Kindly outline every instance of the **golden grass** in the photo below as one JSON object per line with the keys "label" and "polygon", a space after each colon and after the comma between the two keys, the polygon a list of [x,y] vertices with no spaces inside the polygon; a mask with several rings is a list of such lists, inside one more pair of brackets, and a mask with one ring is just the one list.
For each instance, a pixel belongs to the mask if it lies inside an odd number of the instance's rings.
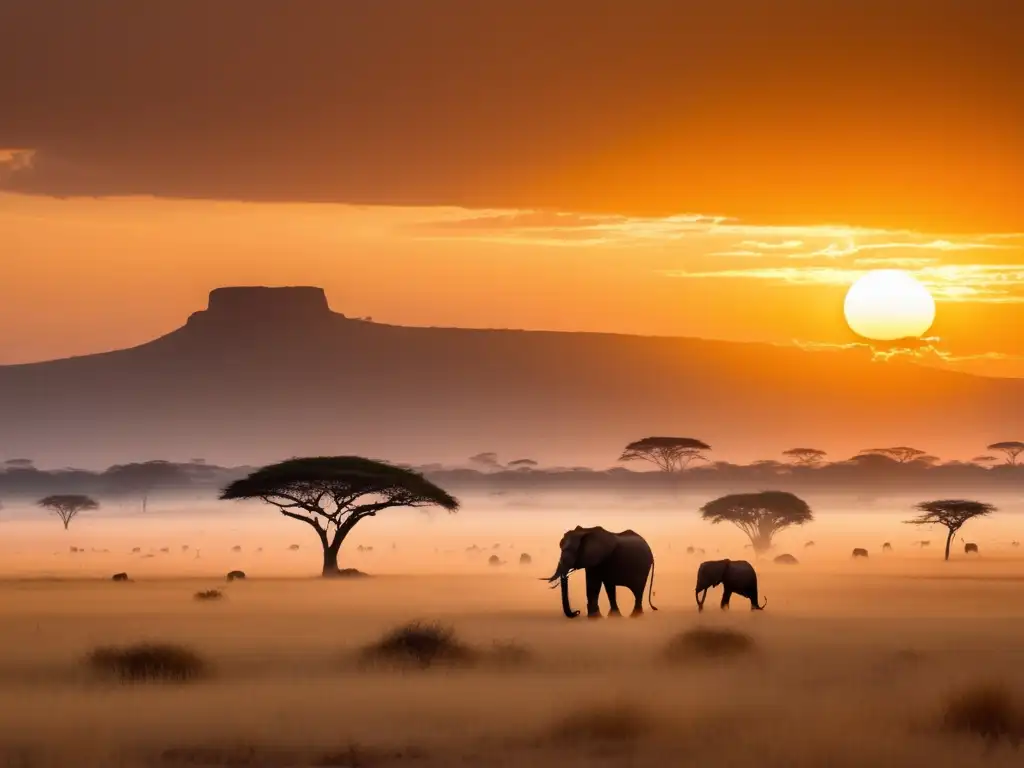
{"label": "golden grass", "polygon": [[156,643],[139,643],[126,646],[105,646],[94,649],[86,658],[87,665],[96,673],[125,682],[185,682],[205,677],[209,672],[208,664],[196,653],[190,649],[179,645]]}
{"label": "golden grass", "polygon": [[[739,768],[1000,767],[1018,765],[1022,755],[1010,745],[1022,722],[1016,696],[1024,692],[1019,650],[1024,638],[1024,608],[1018,599],[1023,563],[981,564],[906,573],[897,562],[812,575],[815,565],[763,572],[763,591],[774,599],[764,612],[694,610],[690,572],[658,569],[658,611],[635,620],[569,621],[561,615],[557,596],[525,572],[464,576],[385,576],[349,581],[253,579],[212,611],[187,597],[210,582],[140,579],[129,591],[99,579],[0,583],[0,765],[59,768],[250,765],[271,768],[360,765],[375,768],[515,767],[730,765]],[[103,680],[168,680],[162,672],[123,673],[123,650],[158,642],[192,654],[206,675],[182,677],[189,685],[108,685]],[[101,677],[81,659],[97,646],[117,648]],[[350,664],[369,648],[388,648],[399,664]],[[571,582],[574,603],[582,603],[582,581]],[[409,627],[416,614],[432,619]],[[1000,679],[996,690],[978,683]]]}

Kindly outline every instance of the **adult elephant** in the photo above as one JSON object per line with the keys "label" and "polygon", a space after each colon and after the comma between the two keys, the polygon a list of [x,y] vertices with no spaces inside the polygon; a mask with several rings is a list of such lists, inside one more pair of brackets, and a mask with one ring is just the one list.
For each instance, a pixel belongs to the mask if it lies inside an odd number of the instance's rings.
{"label": "adult elephant", "polygon": [[621,616],[617,603],[616,586],[627,587],[633,594],[635,602],[631,617],[643,615],[642,605],[644,588],[650,573],[650,589],[648,593],[648,602],[652,610],[658,610],[651,602],[654,578],[654,560],[651,548],[643,537],[630,529],[615,534],[599,526],[588,528],[578,526],[563,535],[560,544],[561,553],[558,565],[553,575],[545,580],[550,583],[560,581],[563,612],[567,618],[576,618],[581,612],[571,610],[568,593],[568,575],[574,571],[584,569],[586,577],[587,609],[588,618],[595,619],[601,617],[598,601],[602,585],[606,591],[610,606],[609,616]]}
{"label": "adult elephant", "polygon": [[721,605],[721,609],[727,609],[732,594],[737,594],[750,600],[752,610],[763,610],[767,602],[766,597],[763,604],[758,605],[758,589],[756,572],[751,564],[744,560],[735,561],[727,560],[704,561],[698,568],[695,593],[698,610],[702,612],[708,589],[722,584],[724,590]]}

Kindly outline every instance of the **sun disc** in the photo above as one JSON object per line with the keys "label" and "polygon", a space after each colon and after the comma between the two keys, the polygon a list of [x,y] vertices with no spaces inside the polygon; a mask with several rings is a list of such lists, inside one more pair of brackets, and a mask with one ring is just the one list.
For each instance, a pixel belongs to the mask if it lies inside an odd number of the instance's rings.
{"label": "sun disc", "polygon": [[928,289],[909,273],[899,270],[875,270],[864,275],[851,286],[846,296],[844,306],[845,317],[850,328],[860,336],[870,339],[884,341],[921,337],[930,329],[935,319],[935,302]]}

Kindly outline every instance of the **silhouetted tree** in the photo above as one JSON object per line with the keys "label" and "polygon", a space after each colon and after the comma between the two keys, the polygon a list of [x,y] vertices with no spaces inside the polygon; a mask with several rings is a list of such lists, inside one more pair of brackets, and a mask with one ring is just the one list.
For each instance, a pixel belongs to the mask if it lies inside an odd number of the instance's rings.
{"label": "silhouetted tree", "polygon": [[980,455],[982,456],[977,456],[971,459],[971,463],[984,466],[993,464],[1000,460],[997,457],[989,455]]}
{"label": "silhouetted tree", "polygon": [[62,494],[48,496],[38,501],[37,505],[54,513],[60,518],[66,531],[70,523],[80,512],[98,509],[99,504],[89,496],[78,494]]}
{"label": "silhouetted tree", "polygon": [[986,516],[997,510],[994,506],[981,502],[965,500],[938,500],[918,503],[916,507],[921,513],[918,517],[904,522],[908,524],[921,525],[941,525],[947,528],[948,533],[946,542],[944,559],[948,561],[950,552],[950,547],[952,540],[964,523],[973,518]]}
{"label": "silhouetted tree", "polygon": [[141,508],[144,513],[147,508],[149,495],[159,487],[181,487],[188,484],[189,474],[183,466],[162,460],[153,460],[147,462],[113,465],[104,472],[104,478],[112,492],[138,494],[141,498]]}
{"label": "silhouetted tree", "polygon": [[259,499],[278,507],[283,515],[306,523],[316,531],[323,548],[323,576],[339,575],[338,554],[344,540],[358,522],[389,508],[439,506],[454,513],[460,505],[455,498],[416,472],[389,464],[355,456],[294,458],[264,467],[229,485],[220,495],[220,499]]}
{"label": "silhouetted tree", "polygon": [[496,453],[492,452],[482,452],[469,458],[470,463],[486,469],[493,469],[498,468],[500,464]]}
{"label": "silhouetted tree", "polygon": [[773,536],[778,532],[790,526],[802,525],[813,520],[813,514],[806,502],[791,493],[778,491],[766,491],[758,493],[734,494],[724,496],[707,503],[700,510],[703,519],[712,523],[730,522],[744,532],[749,538],[755,552],[760,553],[771,549]]}
{"label": "silhouetted tree", "polygon": [[[883,456],[901,464],[904,464],[919,460],[928,455],[926,451],[910,447],[902,446],[897,447],[883,448],[875,448],[863,450],[858,454],[863,456],[870,455],[874,455]],[[938,461],[933,456],[932,459]]]}
{"label": "silhouetted tree", "polygon": [[619,459],[621,461],[643,460],[654,464],[664,472],[683,472],[694,460],[707,461],[704,451],[711,450],[711,446],[697,439],[685,437],[647,437],[627,445]]}
{"label": "silhouetted tree", "polygon": [[530,470],[538,466],[538,462],[534,460],[526,458],[514,460],[508,463],[508,466],[518,469],[525,470]]}
{"label": "silhouetted tree", "polygon": [[4,463],[6,467],[13,469],[30,469],[34,468],[34,460],[26,458],[13,458],[5,461]]}
{"label": "silhouetted tree", "polygon": [[799,466],[814,467],[820,465],[825,459],[827,455],[826,451],[818,449],[808,448],[796,448],[783,451],[783,455],[794,464]]}
{"label": "silhouetted tree", "polygon": [[1004,453],[1006,457],[1006,463],[1015,467],[1018,463],[1018,459],[1024,452],[1024,442],[1014,441],[1005,441],[992,444],[986,447],[988,450],[997,451]]}

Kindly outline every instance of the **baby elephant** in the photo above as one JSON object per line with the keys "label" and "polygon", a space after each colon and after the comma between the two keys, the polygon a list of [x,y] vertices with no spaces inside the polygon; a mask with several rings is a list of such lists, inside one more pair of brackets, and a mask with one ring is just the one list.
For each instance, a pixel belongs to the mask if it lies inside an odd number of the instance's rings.
{"label": "baby elephant", "polygon": [[868,551],[863,548],[854,548],[852,552],[852,558],[868,558]]}
{"label": "baby elephant", "polygon": [[766,597],[763,604],[758,605],[758,596],[757,575],[752,565],[745,560],[733,561],[732,560],[705,561],[699,567],[697,575],[695,594],[698,610],[702,612],[708,589],[719,585],[723,585],[723,595],[720,606],[723,609],[728,609],[731,596],[735,593],[750,600],[752,610],[763,610],[767,603]]}
{"label": "baby elephant", "polygon": [[977,543],[966,542],[964,548],[965,554],[979,554],[979,549]]}

